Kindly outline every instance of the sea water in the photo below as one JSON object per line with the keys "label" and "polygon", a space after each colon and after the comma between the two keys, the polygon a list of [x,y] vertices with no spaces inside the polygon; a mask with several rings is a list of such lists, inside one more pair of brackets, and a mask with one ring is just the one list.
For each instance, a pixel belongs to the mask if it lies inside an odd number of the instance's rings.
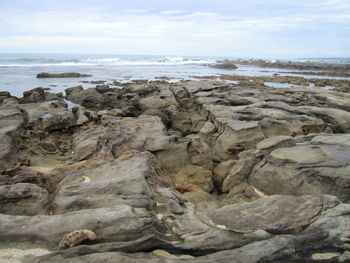
{"label": "sea water", "polygon": [[[95,86],[87,82],[103,80],[112,83],[113,81],[126,82],[138,79],[146,79],[153,80],[161,78],[165,78],[171,81],[177,81],[183,79],[194,79],[206,76],[219,76],[222,74],[234,74],[250,76],[270,76],[279,72],[282,70],[239,65],[238,70],[233,70],[217,69],[209,66],[219,60],[226,59],[223,57],[161,56],[139,55],[114,55],[56,54],[0,53],[0,90],[4,91],[8,91],[15,96],[21,96],[24,91],[38,87],[48,88],[53,92],[60,92],[69,87],[81,85],[85,88]],[[77,72],[92,75],[91,77],[77,78],[69,78],[39,79],[35,76],[41,72],[48,72],[52,73],[65,72]]]}

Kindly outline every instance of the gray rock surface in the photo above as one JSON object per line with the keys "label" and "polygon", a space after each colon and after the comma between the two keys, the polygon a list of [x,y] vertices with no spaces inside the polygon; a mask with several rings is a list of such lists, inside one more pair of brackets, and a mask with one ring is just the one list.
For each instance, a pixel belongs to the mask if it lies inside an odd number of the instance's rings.
{"label": "gray rock surface", "polygon": [[248,178],[248,182],[267,194],[292,194],[296,195],[303,194],[311,194],[322,193],[335,195],[341,200],[348,203],[350,199],[348,188],[350,184],[350,177],[348,176],[350,171],[350,161],[349,157],[350,152],[350,148],[347,143],[348,139],[348,135],[321,135],[314,137],[311,141],[300,143],[295,146],[284,148],[285,147],[278,148],[269,153],[265,154],[263,160],[256,164]]}
{"label": "gray rock surface", "polygon": [[[6,93],[0,95],[0,244],[30,242],[44,246],[51,250],[49,255],[24,257],[24,262],[254,262],[297,262],[339,262],[347,260],[350,247],[350,196],[349,191],[350,157],[349,116],[350,102],[348,94],[309,88],[273,89],[265,86],[265,79],[240,76],[237,82],[207,80],[199,81],[181,81],[177,83],[137,81],[117,88],[110,83],[96,82],[100,86],[84,90],[81,86],[66,89],[67,98],[35,89],[26,93],[18,100]],[[58,246],[60,241],[70,233],[78,233],[83,230],[93,234],[93,238],[83,238],[72,247]]]}

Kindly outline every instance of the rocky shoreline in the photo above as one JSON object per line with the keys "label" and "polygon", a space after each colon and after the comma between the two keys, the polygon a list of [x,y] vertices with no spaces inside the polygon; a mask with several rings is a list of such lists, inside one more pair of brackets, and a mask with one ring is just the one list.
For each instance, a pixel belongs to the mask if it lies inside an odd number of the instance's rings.
{"label": "rocky shoreline", "polygon": [[[236,59],[238,60],[224,61],[217,63],[220,64],[228,64],[228,63],[240,65],[252,66],[256,66],[266,68],[276,68],[281,69],[296,70],[303,74],[310,75],[317,75],[339,77],[350,77],[350,64],[343,62],[338,62],[312,61],[286,61],[280,60],[272,61],[257,59],[243,60],[245,59]],[[289,74],[294,72],[288,72]],[[293,73],[297,74],[297,72]]]}
{"label": "rocky shoreline", "polygon": [[23,257],[23,262],[268,262],[349,262],[350,255],[350,97],[348,80],[335,80],[331,83],[318,83],[322,87],[331,84],[335,89],[309,88],[309,79],[275,76],[267,80],[274,82],[288,81],[295,84],[295,88],[277,89],[266,86],[267,78],[234,76],[230,75],[217,80],[182,81],[173,84],[163,81],[138,81],[116,88],[100,83],[95,88],[71,87],[63,93],[53,94],[41,87],[25,92],[22,98],[13,97],[7,92],[0,92],[0,244],[32,242],[50,250],[49,254]]}

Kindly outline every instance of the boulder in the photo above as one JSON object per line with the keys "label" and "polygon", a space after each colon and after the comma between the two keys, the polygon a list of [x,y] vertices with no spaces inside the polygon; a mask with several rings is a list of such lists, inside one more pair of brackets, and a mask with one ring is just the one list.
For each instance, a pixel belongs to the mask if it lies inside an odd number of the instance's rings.
{"label": "boulder", "polygon": [[76,161],[81,161],[86,159],[93,155],[96,151],[97,153],[99,139],[102,137],[106,129],[102,127],[98,127],[98,128],[86,130],[77,135],[73,140],[73,159]]}
{"label": "boulder", "polygon": [[72,102],[76,103],[84,107],[94,109],[102,107],[102,104],[104,100],[102,94],[98,92],[94,88],[90,88],[82,91],[75,91],[73,92],[71,91],[69,96]]}
{"label": "boulder", "polygon": [[233,187],[238,185],[242,182],[246,180],[246,179],[250,174],[254,166],[255,165],[260,161],[262,157],[260,153],[254,150],[248,150],[250,151],[241,152],[243,153],[239,154],[239,159],[236,163],[228,173],[222,184],[222,191],[225,192],[229,192]]}
{"label": "boulder", "polygon": [[67,96],[70,96],[71,94],[80,92],[84,90],[82,86],[80,85],[78,86],[72,87],[65,89],[65,92]]}
{"label": "boulder", "polygon": [[27,121],[26,126],[34,129],[38,129],[46,131],[65,129],[76,125],[76,119],[73,113],[67,109],[67,104],[62,101],[48,101],[50,102],[35,103],[25,104],[21,104],[19,108],[24,112],[25,112]]}
{"label": "boulder", "polygon": [[23,94],[23,98],[21,100],[22,103],[33,103],[42,102],[46,100],[45,88],[36,88],[29,91],[25,91]]}

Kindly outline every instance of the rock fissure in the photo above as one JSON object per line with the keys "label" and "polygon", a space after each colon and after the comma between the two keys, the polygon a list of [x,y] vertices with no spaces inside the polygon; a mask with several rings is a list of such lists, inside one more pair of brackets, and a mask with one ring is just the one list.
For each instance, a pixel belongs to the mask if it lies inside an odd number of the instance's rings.
{"label": "rock fissure", "polygon": [[[65,259],[69,261],[110,257],[114,259],[127,258],[176,262],[186,257],[185,262],[229,262],[233,257],[251,258],[252,254],[257,262],[280,260],[288,256],[300,260],[313,254],[334,251],[345,253],[350,232],[349,219],[350,155],[348,112],[343,110],[349,104],[348,95],[344,93],[343,97],[328,91],[316,93],[304,88],[281,90],[260,87],[260,82],[253,80],[253,85],[238,84],[230,85],[207,80],[168,84],[164,82],[144,83],[136,82],[121,89],[99,87],[85,90],[79,87],[69,89],[67,95],[75,104],[75,110],[70,111],[63,99],[55,95],[36,90],[26,93],[23,99],[4,98],[0,107],[0,141],[2,151],[0,157],[0,231],[3,241],[42,241],[51,249],[56,247],[64,235],[82,230],[91,231],[96,235],[96,239],[80,243],[75,247],[57,251],[42,257],[31,258],[30,262],[46,262]],[[334,100],[341,106],[332,108],[325,102]]]}

